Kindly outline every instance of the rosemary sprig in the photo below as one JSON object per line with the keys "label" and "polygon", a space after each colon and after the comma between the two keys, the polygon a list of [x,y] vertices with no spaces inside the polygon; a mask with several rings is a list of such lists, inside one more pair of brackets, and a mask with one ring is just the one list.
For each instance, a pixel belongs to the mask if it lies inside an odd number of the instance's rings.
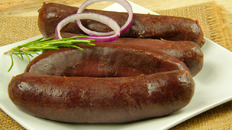
{"label": "rosemary sprig", "polygon": [[96,45],[90,42],[95,40],[89,39],[81,39],[79,38],[84,38],[87,36],[77,36],[76,37],[57,39],[53,40],[53,37],[49,38],[45,38],[43,37],[33,41],[23,44],[13,48],[3,54],[9,54],[11,59],[11,65],[9,69],[8,68],[8,72],[11,70],[14,64],[13,57],[13,55],[17,56],[20,60],[23,60],[23,56],[24,54],[27,58],[29,63],[30,61],[30,57],[33,57],[33,54],[40,54],[37,52],[42,52],[46,50],[58,50],[60,46],[61,47],[69,47],[76,48],[82,50],[83,50],[82,48],[77,46],[79,44]]}

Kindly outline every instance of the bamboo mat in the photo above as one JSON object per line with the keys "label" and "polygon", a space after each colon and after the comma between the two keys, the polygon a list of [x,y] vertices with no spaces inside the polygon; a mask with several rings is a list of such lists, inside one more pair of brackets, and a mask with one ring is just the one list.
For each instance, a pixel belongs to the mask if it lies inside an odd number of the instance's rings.
{"label": "bamboo mat", "polygon": [[[214,41],[224,47],[232,51],[232,33],[229,22],[229,17],[226,11],[223,7],[219,6],[214,2],[205,3],[186,7],[167,10],[153,10],[161,14],[168,15],[188,17],[193,19],[197,19],[202,27],[204,33],[206,37]],[[201,129],[232,129],[232,101],[231,101],[210,110],[201,114],[178,125],[171,129],[173,130],[186,129],[192,129],[196,130]],[[1,26],[0,29],[0,46],[8,44],[29,38],[40,34],[37,25],[37,17],[33,16],[29,17],[11,16],[1,16],[0,19]],[[0,109],[0,129],[25,129],[7,115]]]}

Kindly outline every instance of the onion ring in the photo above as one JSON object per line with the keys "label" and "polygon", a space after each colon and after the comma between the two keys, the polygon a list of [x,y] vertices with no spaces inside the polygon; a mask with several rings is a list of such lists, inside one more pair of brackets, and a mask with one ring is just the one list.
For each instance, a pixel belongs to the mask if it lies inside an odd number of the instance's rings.
{"label": "onion ring", "polygon": [[[127,11],[129,16],[128,17],[127,21],[125,23],[121,28],[121,32],[119,33],[122,33],[129,28],[132,23],[133,17],[133,12],[132,8],[130,4],[127,0],[88,0],[82,4],[78,10],[77,13],[78,14],[82,13],[87,6],[88,8],[88,6],[97,2],[106,1],[112,1],[118,3],[124,7]],[[114,34],[114,32],[113,31],[109,32],[100,32],[92,31],[83,26],[80,20],[77,20],[76,22],[80,29],[87,34],[91,36],[108,36]]]}
{"label": "onion ring", "polygon": [[61,39],[62,37],[60,33],[61,29],[66,25],[71,22],[74,22],[78,20],[85,19],[89,19],[97,21],[102,23],[108,26],[113,30],[114,34],[109,36],[100,37],[96,37],[90,36],[84,39],[93,39],[97,42],[106,42],[116,40],[120,35],[120,28],[116,21],[106,16],[94,13],[80,13],[82,14],[77,13],[79,14],[74,14],[67,17],[62,20],[58,23],[56,28],[55,31],[55,38],[57,39]]}

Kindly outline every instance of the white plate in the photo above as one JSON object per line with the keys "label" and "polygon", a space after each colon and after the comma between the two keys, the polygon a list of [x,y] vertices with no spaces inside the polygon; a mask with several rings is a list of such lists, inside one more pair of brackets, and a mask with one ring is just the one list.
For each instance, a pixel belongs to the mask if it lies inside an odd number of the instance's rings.
{"label": "white plate", "polygon": [[[4,111],[21,125],[27,129],[54,129],[58,130],[71,129],[101,129],[99,130],[108,129],[120,129],[124,130],[133,129],[131,130],[140,129],[167,129],[172,127],[188,119],[212,108],[228,101],[232,100],[232,81],[231,77],[232,71],[232,53],[229,51],[210,40],[206,38],[206,42],[202,49],[205,55],[205,60],[204,66],[201,72],[194,78],[196,85],[196,89],[195,94],[190,104],[186,107],[177,112],[165,117],[157,118],[130,123],[120,124],[73,124],[50,121],[45,119],[38,118],[30,115],[18,109],[10,100],[8,96],[7,88],[12,76],[18,74],[22,73],[24,69],[28,62],[26,60],[22,62],[15,57],[15,64],[13,68],[9,73],[7,71],[10,65],[10,59],[9,55],[5,55],[2,53],[17,45],[42,37],[38,36],[26,40],[11,44],[6,46],[0,47],[0,67],[1,65],[0,74],[0,108]],[[135,12],[144,13],[155,13],[151,11],[133,3],[131,3]],[[105,9],[109,10],[121,10],[118,4],[114,4]]]}

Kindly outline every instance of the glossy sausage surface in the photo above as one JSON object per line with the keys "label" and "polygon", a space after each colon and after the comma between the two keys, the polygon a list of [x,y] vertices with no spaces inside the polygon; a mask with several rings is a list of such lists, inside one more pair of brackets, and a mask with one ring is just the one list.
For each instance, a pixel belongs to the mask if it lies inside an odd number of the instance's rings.
{"label": "glossy sausage surface", "polygon": [[185,63],[189,69],[192,75],[193,76],[197,75],[201,70],[203,66],[203,62],[204,58],[203,52],[202,52],[200,47],[193,42],[189,41],[169,41],[165,40],[147,39],[124,38],[120,38],[112,42],[94,42],[95,46],[100,46],[104,47],[105,45],[106,47],[108,46],[116,48],[134,48],[142,50],[153,51],[153,50],[158,51],[160,51],[170,55],[176,58],[177,58]]}
{"label": "glossy sausage surface", "polygon": [[48,75],[67,76],[77,76],[100,77],[116,77],[137,76],[141,74],[145,74],[146,75],[161,72],[175,70],[184,70],[189,71],[186,65],[181,61],[176,58],[169,55],[165,53],[157,51],[149,51],[144,49],[126,48],[101,47],[84,47],[83,50],[76,49],[70,48],[61,48],[58,50],[51,50],[46,52],[32,60],[26,68],[25,72]]}
{"label": "glossy sausage surface", "polygon": [[[133,21],[131,27],[121,34],[121,37],[142,38],[147,38],[162,39],[178,41],[192,41],[196,43],[201,47],[204,43],[204,39],[203,34],[198,22],[187,18],[176,17],[170,16],[155,15],[147,14],[136,14],[135,12]],[[76,13],[78,8],[59,4],[53,3],[44,3],[39,12],[39,16],[38,20],[39,28],[42,34],[46,37],[51,36],[54,32],[57,25],[59,21],[72,14]],[[108,11],[92,10],[86,10],[86,12],[92,12],[102,14],[110,17],[113,19],[121,26],[124,24],[128,16],[127,13],[112,12]],[[83,25],[92,30],[102,32],[106,32],[111,30],[106,26],[97,22],[89,20],[82,20]],[[63,31],[66,32],[80,34],[84,34],[76,25],[75,23],[71,23],[65,27],[64,27]]]}
{"label": "glossy sausage surface", "polygon": [[[176,58],[177,58],[185,63],[189,69],[192,75],[193,76],[197,75],[201,70],[203,66],[204,59],[204,55],[201,49],[198,45],[191,41],[171,41],[163,40],[151,39],[131,38],[118,38],[117,40],[110,42],[94,42],[95,46],[102,47],[122,48],[133,48],[141,50],[153,51],[153,50],[157,51],[161,51],[170,55]],[[62,33],[62,36],[66,38],[75,36],[77,34],[66,33]],[[77,46],[83,47],[86,45],[81,45],[81,44]]]}
{"label": "glossy sausage surface", "polygon": [[190,73],[186,65],[181,61],[169,55],[162,52],[156,51],[151,52],[147,51],[126,48],[94,47],[87,47],[82,50],[67,48],[60,48],[60,50],[50,50],[35,58],[27,67],[24,73],[13,77],[9,85],[8,90],[9,96],[14,104],[23,110],[31,114],[39,117],[57,121],[81,123],[118,123],[127,122],[167,115],[183,108],[190,102],[194,92],[194,82]]}
{"label": "glossy sausage surface", "polygon": [[55,76],[43,75],[28,73],[24,73],[13,78],[9,85],[9,89],[8,90],[10,99],[21,109],[31,114],[39,117],[57,121],[79,123],[116,123],[129,122],[144,119],[167,115],[176,111],[184,107],[190,102],[194,92],[194,83],[190,75],[187,71],[179,70],[174,71],[162,72],[149,75],[145,75],[126,77],[112,77],[108,78],[90,77],[71,77]]}

